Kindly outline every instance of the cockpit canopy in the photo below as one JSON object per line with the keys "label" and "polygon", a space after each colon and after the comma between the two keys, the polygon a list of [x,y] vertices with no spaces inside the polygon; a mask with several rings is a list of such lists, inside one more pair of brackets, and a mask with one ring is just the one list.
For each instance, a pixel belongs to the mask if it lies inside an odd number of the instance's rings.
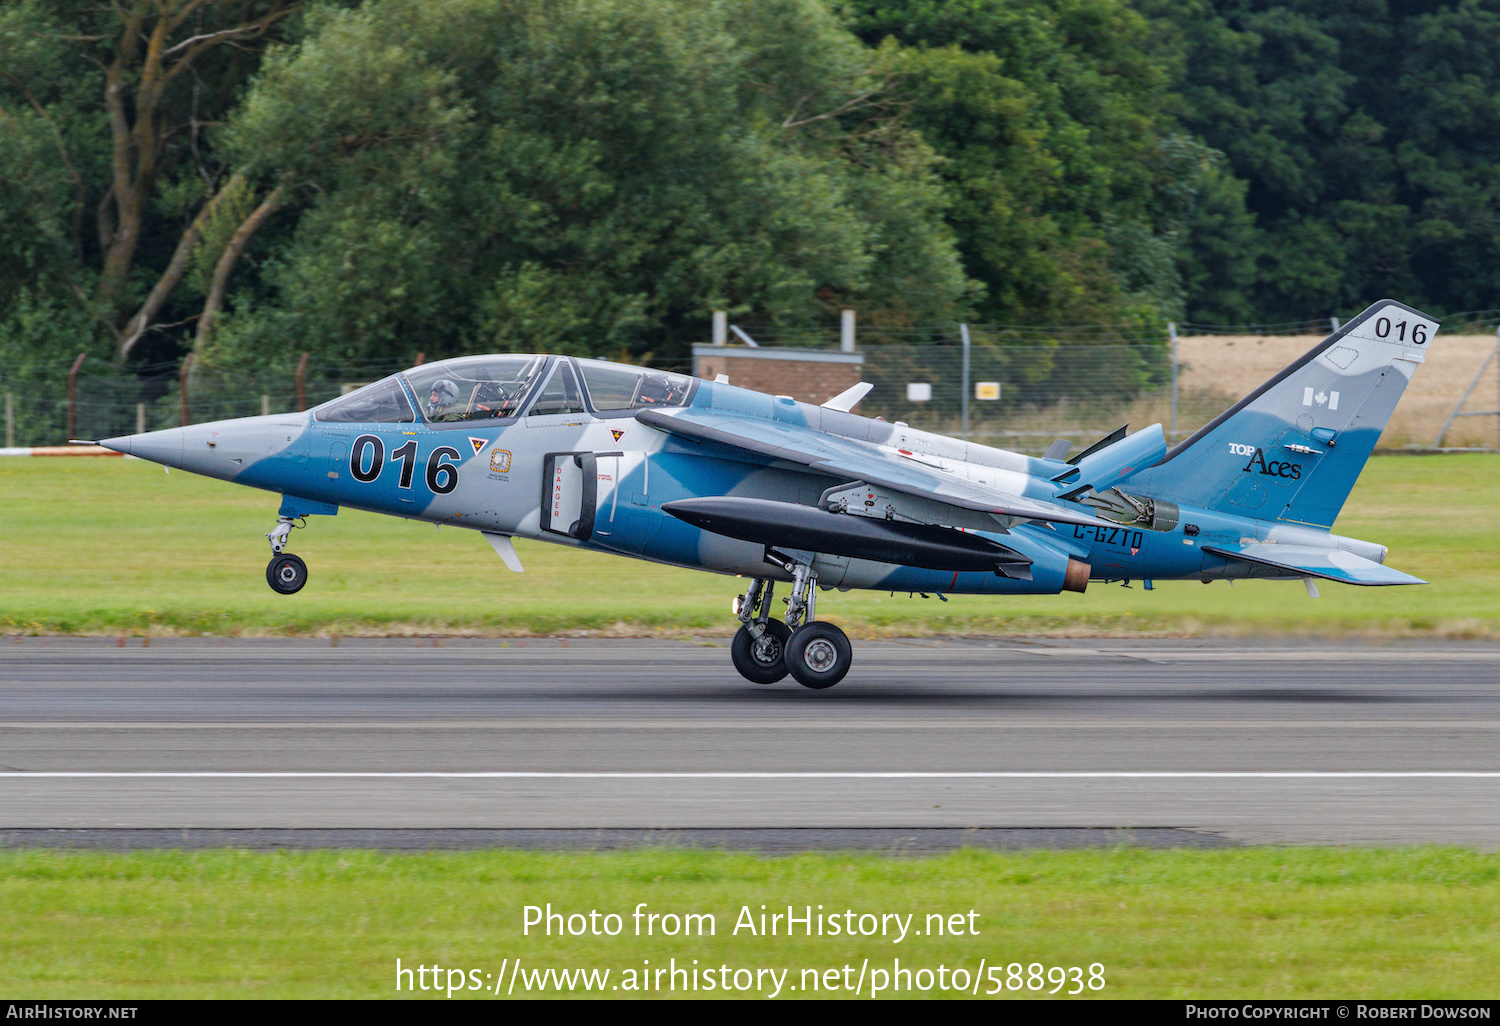
{"label": "cockpit canopy", "polygon": [[645,408],[676,407],[685,405],[694,379],[685,375],[595,360],[580,359],[575,361],[581,370],[592,408],[599,412]]}
{"label": "cockpit canopy", "polygon": [[694,379],[685,375],[595,360],[507,354],[456,358],[427,364],[396,374],[318,407],[313,414],[321,422],[372,423],[414,422],[417,418],[407,393],[415,397],[423,419],[432,423],[479,420],[560,413],[602,413],[686,405]]}
{"label": "cockpit canopy", "polygon": [[546,366],[547,358],[543,356],[502,355],[457,358],[424,365],[405,372],[404,376],[421,406],[425,418],[430,421],[464,421],[518,416],[537,385]]}
{"label": "cockpit canopy", "polygon": [[394,375],[314,408],[314,416],[318,421],[344,423],[408,423],[416,420],[412,407],[396,376]]}

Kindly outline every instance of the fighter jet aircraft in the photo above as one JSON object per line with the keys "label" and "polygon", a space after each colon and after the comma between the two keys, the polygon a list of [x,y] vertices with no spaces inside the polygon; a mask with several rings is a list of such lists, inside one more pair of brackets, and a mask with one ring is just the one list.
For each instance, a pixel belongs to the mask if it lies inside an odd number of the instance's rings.
{"label": "fighter jet aircraft", "polygon": [[[1385,546],[1332,534],[1329,530],[1439,323],[1398,302],[1381,300],[1179,445],[1168,449],[1161,425],[1111,435],[1069,458],[1064,440],[1036,458],[850,413],[871,386],[858,385],[820,407],[715,381],[595,360],[512,354],[461,357],[414,367],[302,413],[235,419],[102,440],[110,449],[282,495],[266,576],[272,589],[291,596],[308,581],[304,561],[284,549],[294,521],[348,507],[474,529],[484,535],[510,570],[523,570],[511,538],[534,539],[747,578],[731,607],[740,625],[730,649],[735,668],[752,683],[771,684],[790,674],[809,689],[830,688],[849,672],[853,652],[844,631],[816,616],[818,590],[861,588],[899,592],[1008,595],[1083,592],[1090,581],[1299,578],[1315,596],[1315,578],[1362,586],[1426,583],[1384,565]],[[773,616],[776,585],[791,584],[782,617]]]}

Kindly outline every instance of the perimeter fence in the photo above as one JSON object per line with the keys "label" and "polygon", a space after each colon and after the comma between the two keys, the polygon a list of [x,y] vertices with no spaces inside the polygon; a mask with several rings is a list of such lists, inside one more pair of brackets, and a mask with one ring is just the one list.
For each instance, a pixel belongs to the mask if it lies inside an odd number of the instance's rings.
{"label": "perimeter fence", "polygon": [[[1327,317],[1290,322],[1234,325],[1203,324],[1030,326],[989,324],[896,329],[864,326],[859,334],[860,377],[874,386],[857,412],[1023,452],[1040,453],[1057,437],[1085,445],[1123,426],[1162,424],[1170,441],[1184,439],[1341,326],[1337,318]],[[1381,440],[1383,450],[1500,449],[1500,309],[1453,313],[1442,320],[1441,344],[1428,354],[1428,364],[1410,386]],[[746,325],[730,327],[741,346],[832,353],[845,348],[836,330],[790,330]]]}
{"label": "perimeter fence", "polygon": [[[861,327],[855,351],[863,362],[853,373],[874,386],[856,412],[1028,452],[1040,452],[1059,436],[1083,445],[1128,423],[1136,428],[1160,421],[1171,438],[1185,437],[1329,333],[1337,323],[1325,318],[1279,324],[1154,326],[1134,324],[1061,326],[953,325],[912,328]],[[416,358],[332,364],[305,357],[253,367],[229,368],[183,363],[117,366],[96,358],[32,367],[23,375],[0,370],[7,447],[63,445],[68,438],[99,438],[227,418],[303,410],[418,362]],[[1384,447],[1500,448],[1500,355],[1495,338],[1500,309],[1451,315],[1443,320],[1443,344],[1434,348],[1382,441]],[[839,329],[801,331],[734,325],[736,336],[766,350],[841,352]],[[687,357],[653,363],[659,368],[689,373],[692,364]]]}

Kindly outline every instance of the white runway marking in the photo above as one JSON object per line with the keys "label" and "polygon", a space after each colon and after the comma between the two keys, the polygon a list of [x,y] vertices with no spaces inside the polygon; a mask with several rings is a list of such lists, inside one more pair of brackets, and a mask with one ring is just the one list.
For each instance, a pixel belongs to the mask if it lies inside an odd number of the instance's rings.
{"label": "white runway marking", "polygon": [[1443,770],[1439,771],[806,771],[737,771],[715,772],[631,771],[35,771],[0,771],[0,779],[429,779],[646,779],[669,780],[833,779],[846,780],[927,779],[1215,779],[1500,779],[1500,771]]}

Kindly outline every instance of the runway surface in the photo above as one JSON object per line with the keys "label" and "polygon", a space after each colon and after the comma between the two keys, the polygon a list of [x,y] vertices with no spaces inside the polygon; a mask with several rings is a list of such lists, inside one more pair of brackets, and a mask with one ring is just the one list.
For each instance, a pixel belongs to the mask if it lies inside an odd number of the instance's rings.
{"label": "runway surface", "polygon": [[606,847],[657,840],[759,848],[869,846],[927,850],[959,843],[1071,845],[1089,843],[1454,843],[1500,848],[1500,646],[1490,643],[919,640],[858,643],[850,679],[826,692],[742,682],[721,643],[615,640],[452,641],[372,640],[115,642],[95,639],[13,639],[0,642],[0,844],[37,843],[331,843],[409,847],[505,843]]}

